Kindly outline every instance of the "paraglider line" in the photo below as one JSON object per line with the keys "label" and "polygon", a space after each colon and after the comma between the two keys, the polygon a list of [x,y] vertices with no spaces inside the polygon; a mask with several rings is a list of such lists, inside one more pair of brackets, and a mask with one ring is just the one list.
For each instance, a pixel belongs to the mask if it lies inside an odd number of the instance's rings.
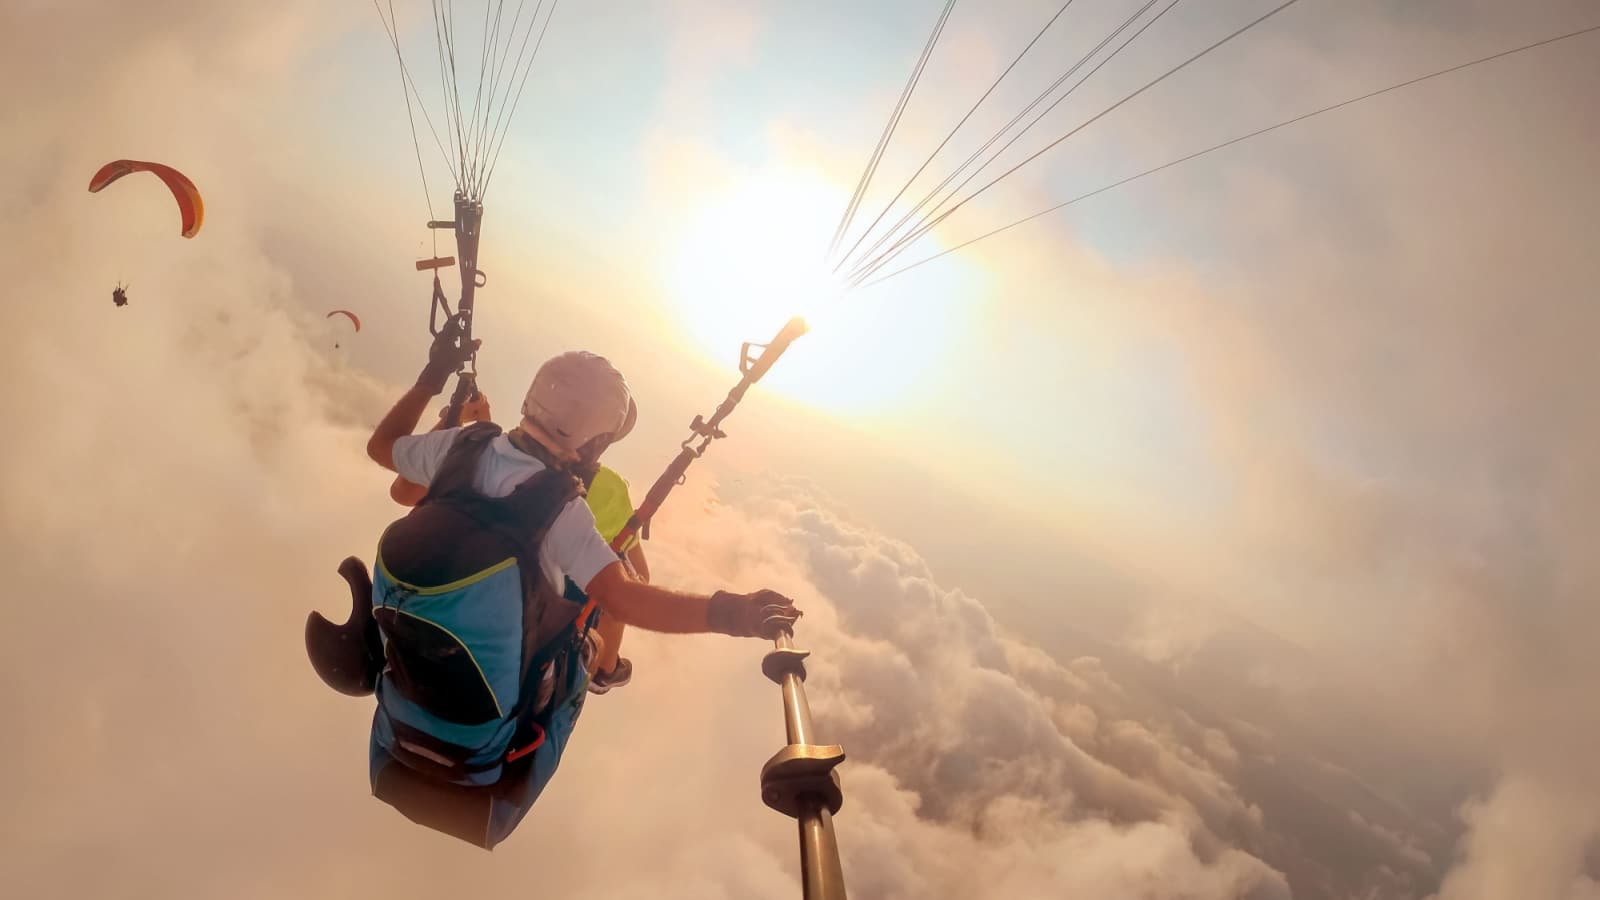
{"label": "paraglider line", "polygon": [[992,163],[1019,138],[1047,115],[1058,105],[1177,5],[1181,0],[1172,1],[1097,64],[1081,79],[1053,102],[1020,132],[925,215],[916,227],[872,260],[858,267],[852,274],[852,286],[858,285],[967,203],[1009,175],[1162,80],[1298,0],[1287,0],[1283,5],[1243,27],[1180,64],[1076,127],[1066,135],[1047,145],[939,214],[938,208],[951,201],[962,188]]}
{"label": "paraglider line", "polygon": [[[511,86],[524,59],[527,43],[537,22],[543,7],[543,0],[539,0],[522,30],[522,37],[515,58],[511,53],[511,48],[517,37],[516,32],[526,6],[526,0],[520,0],[513,21],[513,27],[504,45],[499,51],[499,57],[491,83],[490,106],[481,125],[482,137],[479,143],[480,155],[484,157],[488,155],[482,148],[492,148],[496,142],[499,127],[510,99]],[[510,74],[506,76],[506,64],[511,61]],[[504,92],[499,91],[502,83],[506,85]]]}
{"label": "paraglider line", "polygon": [[1600,31],[1599,24],[1507,50],[1442,69],[1351,98],[1281,121],[1151,168],[1080,195],[972,238],[865,283],[861,287],[870,287],[923,265],[1019,226],[1119,187],[1234,145],[1339,109],[1475,66],[1558,42]]}
{"label": "paraglider line", "polygon": [[[483,30],[480,45],[484,50],[480,54],[479,74],[474,94],[474,100],[472,112],[469,118],[469,137],[476,137],[478,129],[480,108],[483,96],[483,82],[491,57],[490,50],[495,45],[491,42],[490,15],[489,6],[484,7]],[[503,13],[504,4],[501,0],[496,5],[493,34],[497,40],[500,17],[498,13]]]}
{"label": "paraglider line", "polygon": [[1183,69],[1298,2],[1300,0],[1284,0],[1284,2],[1190,57],[1072,129],[1062,136],[994,178],[924,226],[859,272],[852,285],[858,285],[889,262],[915,240],[939,224],[962,207],[1023,167],[1117,109]]}
{"label": "paraglider line", "polygon": [[[401,52],[396,30],[391,25],[394,13],[392,0],[389,0],[390,20],[384,20],[382,8],[378,4],[377,0],[373,0],[374,6],[384,24],[395,50],[402,74],[402,86],[413,143],[430,219],[435,218],[419,141],[415,127],[411,103],[411,94],[415,90]],[[442,143],[427,116],[426,109],[422,108],[422,112],[436,143],[440,145],[439,150],[444,154]],[[434,255],[437,256],[437,240],[435,236],[434,241]],[[406,90],[408,83],[411,87],[411,92]],[[422,100],[418,94],[419,105]]]}
{"label": "paraglider line", "polygon": [[[491,122],[497,121],[497,113],[504,108],[505,98],[501,98],[497,107],[496,98],[500,96],[499,89],[506,62],[510,57],[510,49],[517,36],[517,30],[526,6],[526,0],[520,0],[502,46],[496,38],[495,46],[490,51],[495,60],[490,80],[487,105],[482,120],[479,124],[480,135],[477,144],[479,151],[490,144]],[[537,6],[527,27],[530,31],[538,13]],[[517,69],[517,64],[513,64],[513,70]],[[520,50],[518,57],[520,65]]]}
{"label": "paraglider line", "polygon": [[[526,0],[520,0],[504,45],[501,40],[504,6],[504,0],[499,0],[496,5],[493,29],[487,30],[488,17],[487,10],[485,15],[486,31],[481,58],[479,82],[476,93],[470,134],[473,140],[471,154],[475,159],[480,156],[485,143],[488,124],[493,113],[499,72],[521,16]],[[484,89],[486,75],[489,90],[486,95]],[[476,178],[476,161],[472,177]],[[481,102],[482,106],[481,114],[479,108]]]}
{"label": "paraglider line", "polygon": [[[527,46],[544,5],[544,0],[539,0],[529,19],[516,55],[512,62],[511,70],[505,81],[505,91],[501,96],[499,107],[495,115],[493,126],[487,129],[485,147],[491,148],[489,152],[479,154],[486,160],[498,150],[509,132],[510,116],[515,104],[512,100],[513,85],[519,83],[518,76],[519,71],[523,72],[522,84],[526,79],[526,73],[531,70],[532,59],[527,55]],[[475,176],[474,189],[481,199],[483,185]],[[520,88],[517,92],[517,99],[520,99]],[[543,31],[538,42],[542,43]],[[548,16],[544,27],[548,27]],[[510,40],[506,45],[509,52]]]}
{"label": "paraglider line", "polygon": [[872,222],[840,258],[833,270],[836,274],[848,258],[860,248],[861,244],[905,194],[956,134],[1010,73],[1072,4],[1075,0],[1066,0],[1055,13],[982,94],[884,207]]}
{"label": "paraglider line", "polygon": [[985,169],[1003,154],[1050,112],[1086,82],[1102,67],[1113,59],[1145,30],[1157,21],[1180,0],[1175,0],[1115,49],[1092,70],[1058,97],[1038,116],[1031,121],[934,205],[932,209],[913,226],[910,234],[897,237],[903,227],[991,147],[1115,39],[1138,21],[1159,0],[1148,0],[1121,24],[1081,57],[1001,128],[992,135],[876,240],[853,263],[852,277],[890,238],[896,238],[889,253],[921,236],[918,229]]}
{"label": "paraglider line", "polygon": [[445,97],[447,108],[452,109],[459,170],[458,184],[467,184],[466,142],[462,127],[462,115],[458,85],[453,23],[453,4],[448,0],[433,0],[436,14],[436,40],[442,44],[441,77],[446,82]]}
{"label": "paraglider line", "polygon": [[[403,89],[408,91],[405,96],[408,112],[408,120],[411,116],[410,98],[415,96],[420,111],[441,154],[441,158],[449,167],[449,155],[427,111],[426,106],[404,60],[398,38],[397,25],[392,0],[389,0],[389,16],[386,20],[377,0],[373,0],[374,6],[378,13],[393,46],[403,78]],[[411,125],[415,141],[414,120]]]}
{"label": "paraglider line", "polygon": [[916,87],[953,8],[956,0],[948,0],[940,15],[886,124],[883,132],[867,164],[830,242],[828,253],[830,257],[836,253],[851,224],[890,139]]}
{"label": "paraglider line", "polygon": [[450,145],[454,161],[451,166],[458,190],[463,183],[464,169],[462,163],[463,151],[460,145],[458,120],[460,112],[458,105],[451,102],[452,93],[450,79],[454,64],[453,48],[449,47],[447,38],[448,26],[443,23],[444,12],[438,0],[432,0],[431,4],[442,98],[446,123],[446,138]]}
{"label": "paraglider line", "polygon": [[450,144],[450,155],[447,159],[447,165],[453,173],[456,165],[449,159],[457,156],[454,144],[452,126],[450,120],[451,111],[448,102],[449,91],[445,83],[446,71],[444,52],[438,26],[438,17],[437,0],[433,0],[431,7],[436,44],[436,57],[441,85],[441,95],[445,100],[443,112],[444,112],[446,142]]}
{"label": "paraglider line", "polygon": [[443,0],[441,7],[441,20],[448,64],[448,69],[450,94],[447,98],[453,108],[458,152],[460,157],[461,181],[466,184],[468,177],[467,159],[468,147],[463,127],[457,67],[457,56],[454,36],[454,8],[451,0]]}
{"label": "paraglider line", "polygon": [[[480,197],[486,191],[505,140],[510,130],[510,124],[520,100],[529,75],[536,59],[547,31],[560,0],[552,0],[550,9],[546,16],[538,38],[529,57],[515,96],[511,102],[504,130],[500,131],[499,139],[494,148],[489,161],[489,166],[479,190]],[[539,11],[536,7],[535,20]]]}

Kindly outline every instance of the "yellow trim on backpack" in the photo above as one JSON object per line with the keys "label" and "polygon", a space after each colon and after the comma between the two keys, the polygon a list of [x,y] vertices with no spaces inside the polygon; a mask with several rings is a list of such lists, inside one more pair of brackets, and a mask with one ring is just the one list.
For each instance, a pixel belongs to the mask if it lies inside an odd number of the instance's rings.
{"label": "yellow trim on backpack", "polygon": [[461,589],[483,580],[517,564],[516,557],[510,557],[490,567],[466,577],[444,585],[429,587],[416,586],[398,579],[387,568],[379,554],[376,565],[381,574],[391,582],[408,590],[419,596],[430,596],[442,594]]}

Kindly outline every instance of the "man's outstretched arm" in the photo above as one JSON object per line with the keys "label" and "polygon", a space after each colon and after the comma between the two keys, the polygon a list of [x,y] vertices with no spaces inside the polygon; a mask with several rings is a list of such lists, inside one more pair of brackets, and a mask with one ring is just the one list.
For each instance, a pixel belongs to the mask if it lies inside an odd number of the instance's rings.
{"label": "man's outstretched arm", "polygon": [[634,580],[620,561],[607,566],[590,581],[586,592],[602,610],[627,624],[653,631],[672,633],[722,633],[734,636],[774,638],[779,630],[790,629],[801,614],[790,599],[769,589],[741,595],[722,590],[709,596],[679,592]]}

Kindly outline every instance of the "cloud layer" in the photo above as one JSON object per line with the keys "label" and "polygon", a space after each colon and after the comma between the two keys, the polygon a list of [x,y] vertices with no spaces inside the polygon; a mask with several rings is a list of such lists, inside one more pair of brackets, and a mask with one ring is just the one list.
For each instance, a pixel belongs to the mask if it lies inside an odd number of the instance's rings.
{"label": "cloud layer", "polygon": [[[828,483],[853,509],[804,481],[751,475],[749,458],[710,463],[675,498],[651,548],[665,580],[696,587],[777,585],[802,601],[818,729],[850,751],[840,832],[853,892],[864,897],[1052,896],[1490,900],[1595,898],[1599,797],[1591,552],[1600,431],[1590,406],[1595,180],[1594,56],[1568,50],[1412,103],[1358,112],[1339,132],[1293,137],[1124,202],[1120,215],[1156,226],[1118,232],[1115,214],[1023,234],[974,257],[995,270],[990,338],[1020,361],[971,384],[953,367],[937,421],[982,423],[1009,412],[993,398],[1061,397],[1075,423],[1029,447],[912,440]],[[409,279],[388,248],[412,243],[391,186],[409,177],[403,152],[373,163],[344,146],[371,113],[331,87],[353,77],[344,20],[302,3],[220,9],[173,2],[157,12],[8,7],[0,26],[31,38],[0,62],[18,100],[0,109],[6,205],[2,416],[17,426],[0,446],[0,533],[7,541],[0,716],[12,724],[1,758],[0,869],[30,897],[308,896],[542,890],[579,897],[787,897],[797,888],[793,827],[758,804],[755,773],[782,740],[776,691],[754,674],[759,647],[716,638],[629,637],[638,682],[591,705],[561,776],[514,842],[490,857],[418,831],[364,795],[365,706],[325,693],[302,662],[299,630],[306,608],[338,603],[332,566],[395,515],[360,444],[420,350]],[[1526,21],[1487,3],[1419,5],[1400,20],[1365,2],[1234,58],[1229,84],[1294,59],[1308,84],[1261,84],[1238,108],[1263,113],[1294,87],[1341,96],[1349,59],[1427,43],[1442,59],[1582,19],[1583,3],[1547,3]],[[691,148],[659,173],[722,171],[698,124],[780,30],[748,8],[714,32],[719,53],[695,56],[697,18],[720,19],[716,7],[683,13],[652,147]],[[212,205],[202,238],[181,242],[150,209],[160,193],[132,183],[90,198],[87,173],[117,155],[183,158]],[[621,455],[638,466],[714,380],[689,361],[658,359],[632,366],[656,416]],[[605,314],[553,305],[543,320],[497,319],[503,341],[538,355]],[[740,421],[769,458],[815,473],[826,466],[800,428],[750,410]],[[332,353],[318,327],[321,310],[354,294],[380,309],[355,353]],[[829,169],[857,147],[787,122],[763,123],[780,155],[816,151]],[[961,31],[949,79],[963,84],[1007,58],[994,34]],[[578,256],[550,275],[548,293],[579,298],[599,284],[637,290],[637,272],[586,279]],[[1175,118],[1129,137],[1126,153],[1194,149]],[[601,333],[639,361],[662,355],[615,315]],[[861,96],[840,128],[876,117],[883,97]],[[898,486],[960,468],[984,472],[958,482]],[[1045,459],[1079,477],[1022,479]],[[104,296],[118,279],[133,281],[127,310]],[[497,370],[496,397],[526,375]]]}

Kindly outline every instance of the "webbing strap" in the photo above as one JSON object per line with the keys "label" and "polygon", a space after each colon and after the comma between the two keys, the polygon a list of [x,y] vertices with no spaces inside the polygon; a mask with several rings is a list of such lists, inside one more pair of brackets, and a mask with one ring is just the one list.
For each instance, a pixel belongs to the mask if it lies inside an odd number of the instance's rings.
{"label": "webbing strap", "polygon": [[452,443],[422,502],[426,503],[443,497],[473,492],[473,485],[478,461],[489,441],[500,434],[500,428],[492,423],[476,423],[462,429]]}

